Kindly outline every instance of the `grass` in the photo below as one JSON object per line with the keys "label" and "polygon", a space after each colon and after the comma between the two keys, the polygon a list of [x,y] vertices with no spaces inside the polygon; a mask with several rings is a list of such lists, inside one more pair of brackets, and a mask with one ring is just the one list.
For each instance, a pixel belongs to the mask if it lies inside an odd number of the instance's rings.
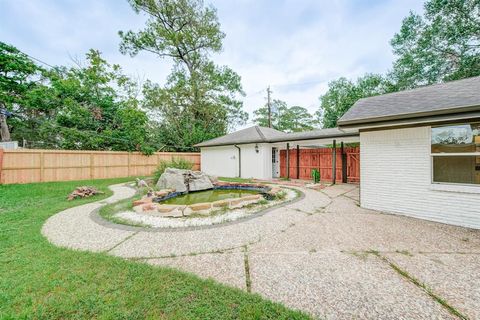
{"label": "grass", "polygon": [[[41,227],[47,218],[64,209],[104,198],[111,194],[108,185],[121,182],[126,179],[17,185],[0,185],[0,319],[199,319],[304,319],[308,316],[251,294],[172,269],[155,267],[110,256],[104,253],[83,252],[54,247],[40,233]],[[90,198],[66,202],[66,197],[77,185],[91,185],[106,193]]]}
{"label": "grass", "polygon": [[99,215],[105,219],[115,223],[127,225],[137,226],[144,227],[149,227],[139,223],[135,223],[131,221],[124,220],[114,215],[118,213],[126,211],[133,211],[133,201],[141,199],[142,195],[141,193],[136,193],[133,197],[125,199],[103,206],[99,211]]}
{"label": "grass", "polygon": [[218,180],[228,182],[246,183],[254,183],[254,181],[253,179],[239,178],[221,177],[218,177]]}

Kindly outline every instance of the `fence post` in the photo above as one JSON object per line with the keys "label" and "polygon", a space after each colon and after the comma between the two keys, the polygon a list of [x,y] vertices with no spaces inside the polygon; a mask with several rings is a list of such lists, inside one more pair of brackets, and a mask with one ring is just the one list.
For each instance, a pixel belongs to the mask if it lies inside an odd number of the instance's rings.
{"label": "fence post", "polygon": [[90,153],[90,179],[93,180],[94,178],[94,155],[91,151]]}
{"label": "fence post", "polygon": [[40,152],[40,182],[44,182],[44,152],[42,152],[44,151]]}
{"label": "fence post", "polygon": [[2,173],[3,163],[4,149],[2,148],[0,148],[0,183],[1,185],[3,180]]}
{"label": "fence post", "polygon": [[332,155],[332,184],[335,184],[336,182],[336,141],[334,138],[333,142]]}
{"label": "fence post", "polygon": [[131,175],[131,152],[128,152],[128,155],[127,174],[129,178]]}
{"label": "fence post", "polygon": [[287,172],[286,173],[287,180],[291,179],[290,178],[290,164],[289,149],[290,151],[289,143],[287,143],[286,146],[286,167]]}
{"label": "fence post", "polygon": [[300,177],[300,148],[298,144],[297,143],[296,150],[296,162],[297,160],[296,171],[297,179],[301,178]]}
{"label": "fence post", "polygon": [[347,156],[344,149],[344,143],[342,140],[341,145],[341,154],[342,172],[342,182],[347,184],[348,180],[347,174],[348,176],[347,169]]}

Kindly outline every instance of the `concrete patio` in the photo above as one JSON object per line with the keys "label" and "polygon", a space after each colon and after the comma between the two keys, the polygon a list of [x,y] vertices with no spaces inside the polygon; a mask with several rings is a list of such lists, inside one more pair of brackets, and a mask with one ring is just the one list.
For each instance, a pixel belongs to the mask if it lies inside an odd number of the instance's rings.
{"label": "concrete patio", "polygon": [[358,207],[358,186],[345,184],[328,187],[320,191],[296,187],[306,195],[302,200],[271,211],[258,217],[236,223],[195,230],[164,231],[132,228],[100,223],[91,212],[101,206],[133,195],[134,190],[125,186],[112,186],[115,195],[106,200],[70,209],[51,217],[41,231],[53,244],[68,248],[101,252],[153,265],[173,267],[263,296],[296,309],[301,309],[317,318],[338,319],[366,318],[371,319],[431,319],[480,318],[480,231],[366,210]]}

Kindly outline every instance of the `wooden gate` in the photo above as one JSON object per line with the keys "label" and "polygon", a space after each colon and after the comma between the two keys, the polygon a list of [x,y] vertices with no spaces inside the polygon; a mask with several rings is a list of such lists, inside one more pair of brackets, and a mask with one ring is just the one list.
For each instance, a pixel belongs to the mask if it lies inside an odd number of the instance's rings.
{"label": "wooden gate", "polygon": [[[318,149],[300,149],[297,157],[297,149],[290,149],[289,156],[289,174],[290,178],[307,180],[311,180],[311,173],[314,168],[320,171],[321,181],[329,182],[333,182],[332,171],[333,160],[332,148],[320,148]],[[346,163],[347,182],[357,183],[360,179],[360,151],[359,147],[345,147],[344,151]],[[336,182],[342,182],[342,159],[341,148],[336,148]],[[286,158],[286,150],[280,150],[280,176],[285,178],[287,177]],[[297,158],[299,162],[299,166],[297,168]]]}

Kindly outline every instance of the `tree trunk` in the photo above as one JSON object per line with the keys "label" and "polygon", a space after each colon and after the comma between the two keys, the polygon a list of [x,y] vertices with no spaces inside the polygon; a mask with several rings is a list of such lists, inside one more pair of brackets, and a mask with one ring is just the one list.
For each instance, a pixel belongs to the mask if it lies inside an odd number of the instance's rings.
{"label": "tree trunk", "polygon": [[2,142],[10,141],[10,134],[8,126],[6,120],[6,116],[2,115],[0,115],[0,137]]}

